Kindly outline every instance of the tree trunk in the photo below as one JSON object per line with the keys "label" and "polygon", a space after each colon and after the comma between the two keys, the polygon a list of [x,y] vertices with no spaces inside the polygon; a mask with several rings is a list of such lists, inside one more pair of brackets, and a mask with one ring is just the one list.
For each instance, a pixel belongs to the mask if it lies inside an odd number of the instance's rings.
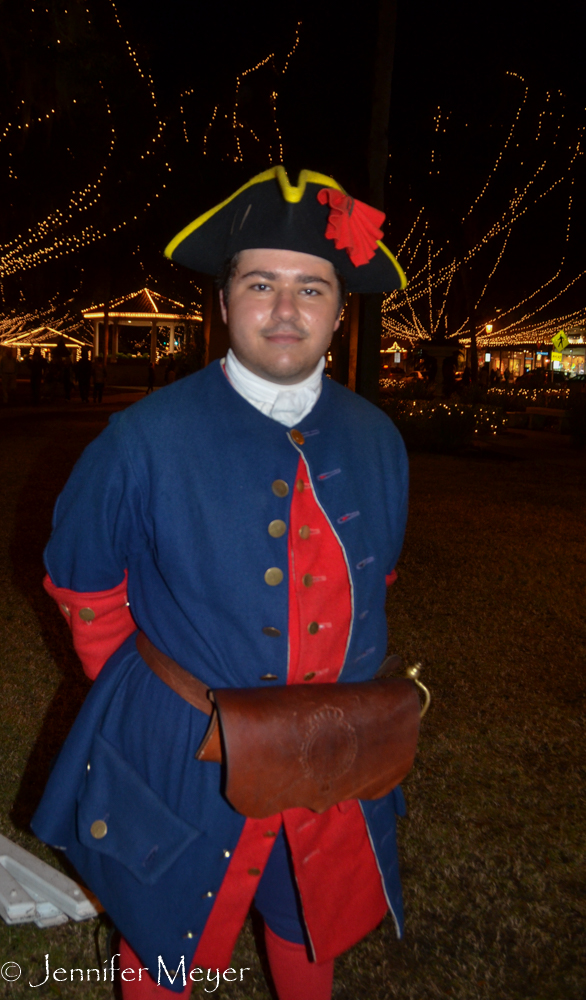
{"label": "tree trunk", "polygon": [[468,327],[470,335],[471,378],[473,383],[476,383],[478,379],[478,353],[476,335],[476,305],[469,272],[467,265],[463,264],[460,267],[460,273],[466,302],[466,306],[468,313]]}
{"label": "tree trunk", "polygon": [[[369,184],[368,199],[372,205],[384,211],[385,193],[385,183],[388,159],[388,133],[397,8],[397,0],[379,0],[377,33],[373,77],[370,129],[367,153],[368,180]],[[357,368],[356,387],[358,393],[376,405],[379,400],[381,321],[382,295],[362,295],[360,333]]]}

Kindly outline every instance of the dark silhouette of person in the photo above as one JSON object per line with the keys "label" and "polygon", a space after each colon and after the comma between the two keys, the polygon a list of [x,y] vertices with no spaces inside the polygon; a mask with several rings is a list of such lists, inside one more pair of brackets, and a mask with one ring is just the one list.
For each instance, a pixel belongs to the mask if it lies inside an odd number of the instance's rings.
{"label": "dark silhouette of person", "polygon": [[82,347],[80,360],[75,363],[75,374],[77,379],[81,401],[89,403],[89,394],[92,371],[92,363],[89,357],[89,347]]}
{"label": "dark silhouette of person", "polygon": [[44,379],[46,391],[51,402],[53,402],[59,393],[59,386],[62,385],[62,370],[61,359],[55,348],[52,348],[49,361]]}
{"label": "dark silhouette of person", "polygon": [[71,396],[71,391],[72,373],[73,369],[71,357],[68,351],[62,358],[62,376],[65,399],[70,400]]}
{"label": "dark silhouette of person", "polygon": [[30,376],[31,404],[36,405],[40,404],[40,399],[42,380],[47,368],[47,363],[41,352],[41,348],[37,346],[29,355],[27,360]]}
{"label": "dark silhouette of person", "polygon": [[165,371],[164,380],[165,384],[175,381],[175,360],[173,355],[171,355],[167,363]]}
{"label": "dark silhouette of person", "polygon": [[12,347],[8,347],[3,350],[0,347],[0,379],[2,386],[2,394],[3,402],[6,406],[16,391],[16,373],[17,367],[16,352]]}
{"label": "dark silhouette of person", "polygon": [[488,362],[485,362],[479,370],[478,381],[483,388],[487,388],[489,384],[489,377],[490,367]]}
{"label": "dark silhouette of person", "polygon": [[443,391],[444,396],[448,397],[454,393],[456,389],[455,372],[455,368],[456,360],[455,355],[451,355],[443,360],[442,367]]}
{"label": "dark silhouette of person", "polygon": [[101,403],[102,401],[104,386],[106,378],[106,371],[103,356],[99,355],[96,359],[93,365],[93,402]]}
{"label": "dark silhouette of person", "polygon": [[147,382],[147,387],[146,394],[152,393],[154,389],[155,379],[155,367],[152,361],[151,363],[150,361],[148,369]]}

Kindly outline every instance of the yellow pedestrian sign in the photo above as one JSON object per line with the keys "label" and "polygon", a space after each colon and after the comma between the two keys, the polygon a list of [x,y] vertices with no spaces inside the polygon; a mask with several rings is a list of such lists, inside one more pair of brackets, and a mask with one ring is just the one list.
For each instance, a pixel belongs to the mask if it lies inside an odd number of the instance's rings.
{"label": "yellow pedestrian sign", "polygon": [[552,337],[552,343],[558,352],[562,352],[569,344],[569,340],[567,336],[563,330],[560,330],[557,334]]}

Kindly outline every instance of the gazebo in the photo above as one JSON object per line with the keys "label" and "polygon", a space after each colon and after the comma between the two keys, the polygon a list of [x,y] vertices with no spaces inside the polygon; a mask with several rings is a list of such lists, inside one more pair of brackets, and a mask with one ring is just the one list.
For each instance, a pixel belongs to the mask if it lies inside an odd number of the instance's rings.
{"label": "gazebo", "polygon": [[[164,326],[170,329],[169,347],[170,353],[174,353],[176,327],[195,322],[202,322],[202,316],[200,312],[190,310],[183,304],[151,290],[146,287],[137,292],[126,295],[110,304],[107,310],[104,306],[93,307],[83,312],[83,318],[93,322],[94,330],[94,358],[101,353],[105,356],[118,353],[119,330],[120,326],[131,326],[137,328],[150,326],[151,332],[150,352],[151,362],[156,360],[158,326]],[[103,349],[100,353],[100,324],[105,327]],[[112,351],[109,350],[110,322],[113,326]]]}
{"label": "gazebo", "polygon": [[21,358],[23,349],[32,350],[36,347],[40,347],[44,355],[48,353],[58,345],[58,338],[63,338],[68,351],[75,351],[78,359],[82,347],[91,347],[91,342],[89,338],[84,336],[83,331],[76,331],[76,337],[69,332],[58,330],[47,326],[43,326],[32,330],[15,332],[2,338],[0,346],[15,348],[17,352],[17,359]]}

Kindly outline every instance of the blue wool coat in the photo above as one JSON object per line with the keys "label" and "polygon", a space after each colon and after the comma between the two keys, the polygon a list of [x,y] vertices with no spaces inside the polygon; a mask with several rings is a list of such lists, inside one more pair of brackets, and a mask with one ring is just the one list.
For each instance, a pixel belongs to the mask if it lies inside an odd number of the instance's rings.
{"label": "blue wool coat", "polygon": [[[259,686],[263,675],[272,672],[285,685],[288,666],[288,535],[275,539],[266,532],[270,520],[287,519],[301,451],[308,463],[314,493],[345,553],[352,589],[352,622],[341,682],[372,678],[386,653],[385,576],[395,567],[403,541],[407,498],[407,462],[402,439],[383,412],[325,377],[317,405],[299,426],[306,440],[299,448],[285,427],[260,413],[231,388],[218,362],[113,416],[107,429],[84,451],[58,501],[44,561],[55,585],[83,592],[105,591],[119,584],[128,569],[128,599],[134,620],[158,647],[213,688]],[[223,879],[245,821],[222,796],[220,766],[197,761],[194,756],[209,719],[174,694],[139,658],[132,635],[106,664],[92,688],[57,761],[32,826],[39,838],[64,850],[147,967],[156,970],[158,954],[170,969],[193,953]],[[399,935],[402,913],[394,813],[402,811],[402,795],[398,790],[383,799],[361,803]],[[285,578],[280,586],[267,586],[263,575],[269,566],[280,566]],[[97,841],[88,831],[96,818],[107,821],[108,835]],[[290,486],[287,497],[276,496],[271,487],[278,478]],[[267,624],[281,630],[280,638],[268,637],[261,631]]]}

